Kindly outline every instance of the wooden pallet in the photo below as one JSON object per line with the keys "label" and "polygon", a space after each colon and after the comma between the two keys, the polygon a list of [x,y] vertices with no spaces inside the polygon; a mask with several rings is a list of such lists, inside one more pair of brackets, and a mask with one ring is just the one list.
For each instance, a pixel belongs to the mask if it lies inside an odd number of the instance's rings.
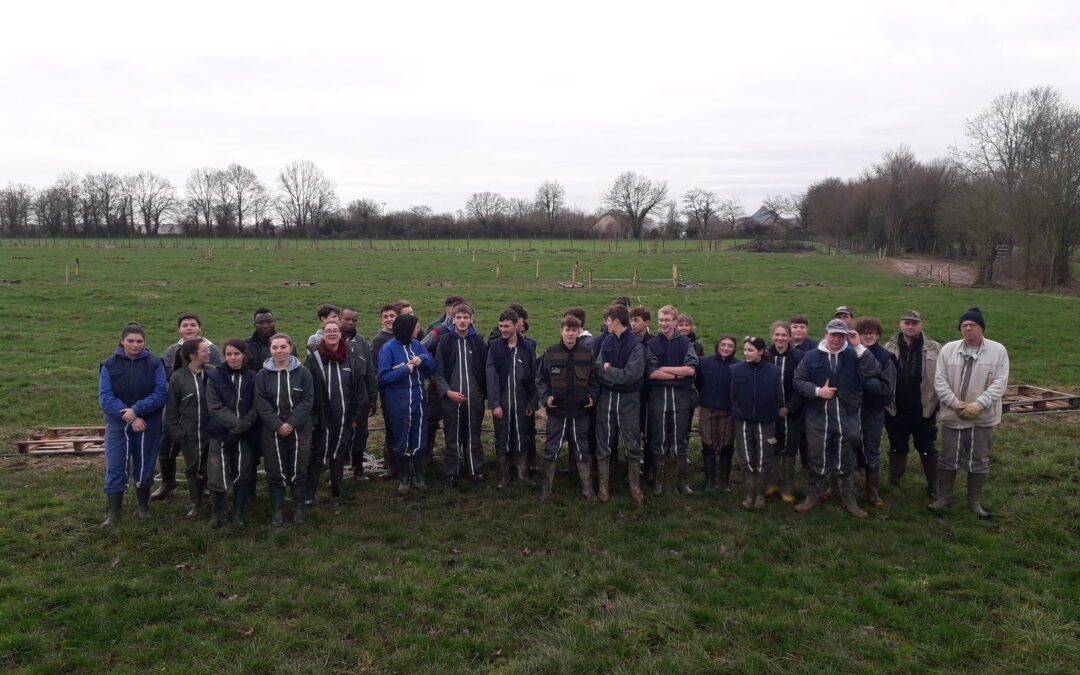
{"label": "wooden pallet", "polygon": [[1080,410],[1080,394],[1070,394],[1031,385],[1021,384],[1008,386],[1002,400],[1002,412],[1014,414],[1039,414]]}
{"label": "wooden pallet", "polygon": [[34,440],[45,439],[53,439],[75,437],[103,437],[105,432],[105,426],[61,426],[57,427],[51,427],[36,432],[32,435]]}
{"label": "wooden pallet", "polygon": [[75,455],[80,454],[99,454],[104,452],[104,438],[99,436],[89,436],[85,437],[47,438],[19,441],[17,445],[19,454],[41,454],[56,455],[65,454]]}

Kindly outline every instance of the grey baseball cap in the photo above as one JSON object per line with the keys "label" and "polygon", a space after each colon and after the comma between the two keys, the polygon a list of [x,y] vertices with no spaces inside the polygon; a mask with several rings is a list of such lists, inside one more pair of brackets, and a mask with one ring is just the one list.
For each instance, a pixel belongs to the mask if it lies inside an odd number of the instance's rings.
{"label": "grey baseball cap", "polygon": [[833,319],[828,322],[826,329],[826,333],[837,333],[848,334],[850,330],[845,322],[839,319]]}
{"label": "grey baseball cap", "polygon": [[843,306],[837,307],[834,313],[834,316],[842,314],[846,314],[854,318],[855,314],[851,307],[845,305]]}
{"label": "grey baseball cap", "polygon": [[912,309],[908,309],[903,312],[900,318],[901,321],[913,321],[922,322],[923,320],[920,313],[916,310]]}

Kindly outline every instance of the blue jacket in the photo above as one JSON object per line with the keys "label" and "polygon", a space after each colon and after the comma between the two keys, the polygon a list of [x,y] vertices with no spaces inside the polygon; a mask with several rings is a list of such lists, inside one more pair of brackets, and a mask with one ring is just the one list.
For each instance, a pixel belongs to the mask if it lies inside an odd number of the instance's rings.
{"label": "blue jacket", "polygon": [[[823,341],[815,351],[807,353],[796,369],[795,382],[796,390],[808,401],[806,408],[808,414],[825,414],[826,401],[817,396],[817,389],[827,382],[838,390],[836,395],[845,411],[850,414],[858,412],[862,405],[864,381],[877,377],[880,373],[880,366],[877,360],[869,350],[861,346],[857,349],[846,348],[834,355],[829,353]],[[830,364],[833,356],[836,360],[835,368]]]}
{"label": "blue jacket", "polygon": [[869,411],[884,410],[892,401],[895,391],[897,369],[896,365],[897,361],[895,357],[880,344],[876,344],[868,349],[875,357],[881,368],[879,376],[864,381],[864,393],[863,408]]}
{"label": "blue jacket", "polygon": [[167,396],[167,385],[164,368],[160,360],[146,349],[133,359],[127,356],[122,347],[100,364],[99,401],[108,422],[124,425],[121,415],[124,409],[131,407],[137,416],[149,422],[160,418]]}
{"label": "blue jacket", "polygon": [[472,325],[463,337],[455,330],[440,338],[435,349],[435,357],[436,369],[433,375],[433,381],[440,395],[444,396],[451,391],[459,392],[467,396],[483,398],[486,387],[486,346],[483,339]]}
{"label": "blue jacket", "polygon": [[739,363],[734,356],[723,358],[718,354],[701,359],[696,378],[696,385],[699,391],[699,406],[718,410],[731,411],[731,398],[730,369],[732,365]]}
{"label": "blue jacket", "polygon": [[525,409],[535,407],[536,397],[536,358],[534,345],[519,335],[516,348],[512,351],[502,336],[489,340],[487,347],[486,376],[486,392],[490,409],[509,405],[512,393],[516,395],[514,401]]}
{"label": "blue jacket", "polygon": [[[609,331],[599,339],[599,347],[594,347],[596,355],[594,367],[601,387],[617,392],[635,392],[641,390],[645,375],[646,359],[644,348],[639,339],[628,327],[619,337]],[[605,362],[611,364],[607,370],[602,367]]]}
{"label": "blue jacket", "polygon": [[257,418],[257,413],[254,409],[255,389],[255,372],[244,366],[237,372],[225,365],[208,371],[207,405],[210,416],[206,429],[210,436],[219,441],[234,440],[238,437],[251,437],[257,428],[253,423]]}
{"label": "blue jacket", "polygon": [[773,423],[779,417],[780,409],[784,405],[783,386],[780,369],[772,363],[760,362],[754,363],[740,362],[732,366],[730,370],[731,383],[732,415],[735,419],[759,423]]}
{"label": "blue jacket", "polygon": [[[414,340],[407,346],[395,339],[391,339],[383,345],[379,352],[379,386],[389,396],[408,398],[410,389],[415,389],[414,395],[420,397],[416,400],[423,400],[423,379],[429,377],[435,370],[435,362],[418,340]],[[421,360],[419,367],[410,372],[405,363],[414,356],[418,356]]]}
{"label": "blue jacket", "polygon": [[789,347],[782,355],[777,351],[774,345],[770,345],[768,351],[772,358],[772,364],[781,369],[784,391],[784,399],[789,415],[799,413],[803,406],[803,399],[794,388],[794,376],[798,365],[805,356],[805,352]]}
{"label": "blue jacket", "polygon": [[[652,338],[646,347],[647,353],[647,375],[662,367],[692,366],[695,370],[695,375],[699,364],[698,354],[689,338],[678,333],[674,333],[673,337],[668,338],[661,332]],[[668,387],[689,389],[694,382],[694,376],[688,376],[670,380],[650,380],[650,387]]]}

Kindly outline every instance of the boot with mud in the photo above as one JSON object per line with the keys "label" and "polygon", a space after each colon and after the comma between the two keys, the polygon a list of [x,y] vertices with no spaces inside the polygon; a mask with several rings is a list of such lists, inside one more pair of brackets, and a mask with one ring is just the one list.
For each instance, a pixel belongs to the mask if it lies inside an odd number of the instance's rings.
{"label": "boot with mud", "polygon": [[585,461],[577,461],[576,463],[581,485],[581,493],[584,499],[588,501],[596,501],[596,496],[593,489],[591,466],[591,462],[587,460]]}
{"label": "boot with mud", "polygon": [[396,489],[397,493],[402,496],[408,495],[411,485],[411,473],[412,463],[409,457],[403,456],[395,456],[395,474],[398,478],[399,483]]}
{"label": "boot with mud", "polygon": [[510,457],[506,454],[499,454],[498,459],[499,478],[496,488],[500,490],[506,489],[510,483]]}
{"label": "boot with mud", "polygon": [[885,508],[885,503],[881,498],[879,493],[880,489],[880,465],[868,466],[865,471],[866,484],[867,488],[867,501],[875,508]]}
{"label": "boot with mud", "polygon": [[398,477],[399,473],[399,469],[396,457],[389,446],[384,446],[383,463],[384,471],[379,477],[380,480],[391,480]]}
{"label": "boot with mud", "polygon": [[598,479],[599,485],[597,495],[598,502],[607,503],[610,498],[609,486],[610,478],[610,470],[611,464],[610,457],[598,461]]}
{"label": "boot with mud", "polygon": [[732,492],[731,477],[732,462],[734,450],[732,446],[725,446],[721,448],[718,463],[718,487],[721,492],[726,493]]}
{"label": "boot with mud", "polygon": [[840,479],[840,483],[841,505],[844,511],[853,516],[860,519],[864,519],[868,518],[868,514],[860,508],[857,502],[853,476],[849,473]]}
{"label": "boot with mud", "polygon": [[756,474],[755,492],[753,506],[755,510],[765,509],[769,485],[774,481],[774,477],[771,471],[763,471]]}
{"label": "boot with mud", "polygon": [[534,487],[538,484],[530,478],[527,463],[527,453],[520,451],[516,454],[515,461],[517,476],[519,482],[531,487]]}
{"label": "boot with mud", "polygon": [[717,488],[716,484],[717,460],[714,446],[705,445],[703,448],[703,468],[705,479],[704,492],[709,493],[715,492]]}
{"label": "boot with mud", "polygon": [[285,487],[282,485],[278,485],[270,482],[267,489],[272,512],[271,523],[273,527],[283,527],[285,520],[284,515]]}
{"label": "boot with mud", "polygon": [[928,505],[929,510],[940,511],[946,510],[950,507],[955,485],[957,471],[953,470],[949,470],[938,466],[937,485],[938,490],[936,499]]}
{"label": "boot with mud", "polygon": [[665,456],[655,456],[654,477],[652,489],[652,494],[655,498],[663,495],[663,477],[665,466]]}
{"label": "boot with mud", "polygon": [[212,491],[210,495],[211,511],[211,515],[208,524],[209,528],[214,529],[220,528],[223,522],[223,517],[225,494],[222,492]]}
{"label": "boot with mud", "polygon": [[677,490],[680,495],[689,496],[694,494],[688,483],[688,457],[679,457],[677,460]]}
{"label": "boot with mud", "polygon": [[200,513],[203,499],[203,485],[204,481],[197,478],[188,481],[188,487],[190,502],[190,506],[189,511],[184,515],[188,519],[197,519]]}
{"label": "boot with mud", "polygon": [[837,475],[833,474],[829,478],[826,489],[820,494],[819,499],[823,504],[832,500],[834,496],[841,494],[841,489],[839,483],[839,479]]}
{"label": "boot with mud", "polygon": [[323,468],[320,464],[319,466],[309,466],[303,493],[303,501],[306,506],[315,506],[317,492],[321,478]]}
{"label": "boot with mud", "polygon": [[820,486],[823,478],[807,472],[807,494],[804,500],[793,508],[796,512],[804,514],[818,506],[820,502]]}
{"label": "boot with mud", "polygon": [[234,486],[233,499],[233,513],[232,524],[235,526],[245,526],[246,507],[248,499],[248,492],[245,485]]}
{"label": "boot with mud", "polygon": [[764,492],[764,497],[780,497],[783,493],[780,483],[779,477],[780,471],[780,462],[773,460],[766,475],[766,488]]}
{"label": "boot with mud", "polygon": [[938,454],[937,452],[926,455],[920,455],[920,459],[924,472],[926,483],[927,495],[932,500],[936,499],[938,482]]}
{"label": "boot with mud", "polygon": [[541,471],[542,485],[539,499],[542,503],[550,500],[552,493],[554,477],[556,466],[555,462],[550,460],[544,459],[542,463]]}
{"label": "boot with mud", "polygon": [[987,520],[991,518],[991,514],[984,509],[981,504],[982,496],[988,474],[986,473],[968,473],[967,491],[968,503],[969,509],[974,513],[982,520]]}
{"label": "boot with mud", "polygon": [[151,495],[151,499],[155,501],[161,500],[177,488],[176,477],[176,469],[177,463],[175,459],[170,459],[163,457],[160,460],[161,474],[161,482],[157,489]]}
{"label": "boot with mud", "polygon": [[892,486],[896,487],[900,486],[903,476],[906,471],[908,456],[907,452],[889,452],[889,482]]}
{"label": "boot with mud", "polygon": [[101,523],[99,527],[104,528],[109,528],[118,525],[121,519],[121,512],[124,493],[106,494],[107,502],[107,515],[105,520]]}
{"label": "boot with mud", "polygon": [[137,514],[140,519],[145,520],[150,519],[150,511],[149,507],[150,495],[150,487],[148,486],[136,488],[137,506]]}
{"label": "boot with mud", "polygon": [[294,524],[300,525],[306,523],[307,505],[304,500],[306,488],[299,485],[293,485],[292,495],[294,504],[293,517]]}
{"label": "boot with mud", "polygon": [[641,465],[636,462],[629,462],[628,467],[628,486],[630,497],[637,507],[641,507],[645,501],[645,496],[640,487],[641,473]]}
{"label": "boot with mud", "polygon": [[793,491],[794,487],[795,467],[796,457],[793,455],[781,457],[781,487],[782,493],[781,498],[784,503],[793,504],[797,501]]}
{"label": "boot with mud", "polygon": [[752,509],[755,501],[757,489],[757,475],[746,471],[743,475],[743,485],[744,497],[741,505],[745,509]]}
{"label": "boot with mud", "polygon": [[427,492],[427,486],[425,476],[425,458],[422,456],[415,456],[409,460],[411,463],[411,484],[412,488],[419,492]]}
{"label": "boot with mud", "polygon": [[331,460],[330,471],[331,496],[338,500],[351,501],[356,498],[346,485],[344,478],[344,473],[346,458],[343,454],[342,456]]}

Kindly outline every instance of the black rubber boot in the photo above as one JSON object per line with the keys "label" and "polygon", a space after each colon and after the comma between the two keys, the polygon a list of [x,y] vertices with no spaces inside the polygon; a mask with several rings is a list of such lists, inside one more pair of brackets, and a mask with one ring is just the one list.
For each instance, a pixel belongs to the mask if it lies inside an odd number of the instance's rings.
{"label": "black rubber boot", "polygon": [[536,482],[529,477],[529,470],[527,464],[527,454],[519,451],[516,456],[515,461],[518,481],[532,487],[536,487]]}
{"label": "black rubber boot", "polygon": [[245,511],[248,498],[247,485],[240,486],[234,486],[233,501],[233,515],[232,524],[235,526],[245,526]]}
{"label": "black rubber boot", "polygon": [[926,482],[928,498],[932,499],[936,499],[938,486],[938,454],[937,452],[926,455],[920,455],[920,459],[923,469]]}
{"label": "black rubber boot", "polygon": [[875,508],[885,508],[885,503],[880,496],[880,465],[867,466],[865,473],[867,489],[867,495],[868,503]]}
{"label": "black rubber boot", "polygon": [[389,446],[384,446],[384,451],[383,460],[384,472],[378,477],[382,480],[390,480],[398,476],[399,472],[399,468],[396,455],[394,454]]}
{"label": "black rubber boot", "polygon": [[510,483],[510,458],[508,454],[498,454],[499,481],[497,485],[497,489],[502,490],[508,487]]}
{"label": "black rubber boot", "polygon": [[987,473],[968,473],[967,492],[969,509],[981,519],[986,520],[991,518],[991,514],[984,509],[981,504],[982,495],[988,475]]}
{"label": "black rubber boot", "polygon": [[542,486],[540,498],[540,502],[546,502],[551,498],[553,486],[554,476],[556,468],[555,462],[544,459],[542,463],[541,471],[542,475]]}
{"label": "black rubber boot", "polygon": [[121,512],[124,495],[121,491],[121,493],[109,494],[106,495],[107,501],[107,515],[105,520],[100,525],[101,528],[108,528],[119,524],[121,519]]}
{"label": "black rubber boot", "polygon": [[655,474],[656,456],[646,448],[643,457],[643,465],[641,479],[642,483],[646,485],[650,485],[654,482]]}
{"label": "black rubber boot", "polygon": [[743,474],[743,485],[744,497],[741,504],[744,509],[753,509],[757,490],[757,475],[747,472]]}
{"label": "black rubber boot", "polygon": [[796,457],[793,455],[781,457],[781,466],[780,470],[781,478],[782,501],[786,503],[794,504],[796,500],[794,494],[794,482]]}
{"label": "black rubber boot", "polygon": [[[411,483],[411,476],[413,463],[409,457],[405,456],[395,456],[396,464],[396,471],[399,481],[397,489],[397,493],[403,496],[409,494]],[[416,456],[422,460],[422,456],[419,452]]]}
{"label": "black rubber boot", "polygon": [[159,462],[161,473],[161,483],[155,491],[151,495],[151,499],[156,501],[164,498],[177,487],[176,478],[176,472],[177,462],[175,458],[170,459],[162,455]]}
{"label": "black rubber boot", "polygon": [[755,495],[753,506],[754,509],[764,509],[766,506],[766,497],[768,489],[774,480],[773,473],[769,470],[759,472],[756,476]]}
{"label": "black rubber boot", "polygon": [[136,488],[137,506],[137,514],[140,519],[145,520],[149,519],[151,514],[150,513],[149,505],[150,497],[150,487],[148,486]]}
{"label": "black rubber boot", "polygon": [[663,495],[663,478],[665,463],[665,455],[654,456],[654,465],[653,469],[654,473],[653,478],[652,495],[657,497]]}
{"label": "black rubber boot", "polygon": [[936,499],[927,507],[931,510],[938,511],[949,509],[954,490],[957,472],[954,470],[949,470],[939,466],[938,471],[937,485],[938,490]]}
{"label": "black rubber boot", "polygon": [[304,524],[306,520],[307,505],[304,500],[306,488],[299,485],[293,485],[292,495],[294,504],[293,517],[293,522],[298,525]]}
{"label": "black rubber boot", "polygon": [[908,457],[907,452],[889,452],[889,481],[892,486],[899,486],[906,469]]}
{"label": "black rubber boot", "polygon": [[725,493],[730,493],[732,489],[730,477],[731,475],[732,461],[734,449],[732,446],[723,446],[720,450],[718,462],[718,488]]}
{"label": "black rubber boot", "polygon": [[600,503],[607,503],[610,498],[610,490],[609,492],[611,462],[610,457],[598,461],[598,485],[597,498]]}
{"label": "black rubber boot", "polygon": [[350,501],[355,499],[354,495],[348,488],[344,479],[344,473],[346,457],[341,456],[331,460],[330,469],[331,495],[339,500]]}
{"label": "black rubber boot", "polygon": [[427,486],[425,476],[425,458],[421,456],[410,458],[411,466],[410,474],[411,478],[411,484],[414,489],[420,492],[427,492]]}
{"label": "black rubber boot", "polygon": [[278,485],[271,483],[268,486],[268,492],[272,513],[271,524],[275,527],[282,527],[285,521],[284,514],[285,489],[283,485]]}
{"label": "black rubber boot", "polygon": [[707,445],[703,447],[703,468],[705,479],[704,492],[711,493],[716,491],[717,457],[716,459],[715,450],[712,446]]}
{"label": "black rubber boot", "polygon": [[188,519],[194,519],[198,517],[201,510],[203,498],[203,480],[196,478],[188,480],[188,487],[190,503],[189,511],[184,515]]}
{"label": "black rubber boot", "polygon": [[577,461],[576,463],[581,485],[581,493],[584,499],[588,501],[596,501],[596,496],[593,489],[592,478],[591,462],[587,460],[585,461]]}
{"label": "black rubber boot", "polygon": [[807,480],[808,490],[804,501],[794,507],[797,512],[805,514],[820,504],[820,486],[823,478],[807,472]]}
{"label": "black rubber boot", "polygon": [[677,471],[677,491],[680,495],[689,496],[693,494],[688,482],[688,457],[678,457],[676,461]]}
{"label": "black rubber boot", "polygon": [[303,503],[307,506],[312,506],[315,504],[316,496],[320,481],[323,468],[321,465],[309,465],[303,492]]}
{"label": "black rubber boot", "polygon": [[841,504],[844,511],[857,518],[862,519],[868,518],[868,514],[859,507],[856,496],[853,477],[850,473],[841,477],[840,484]]}
{"label": "black rubber boot", "polygon": [[224,508],[225,494],[222,492],[211,491],[210,495],[211,511],[211,515],[207,525],[212,529],[216,529],[220,528],[223,522],[224,514]]}

